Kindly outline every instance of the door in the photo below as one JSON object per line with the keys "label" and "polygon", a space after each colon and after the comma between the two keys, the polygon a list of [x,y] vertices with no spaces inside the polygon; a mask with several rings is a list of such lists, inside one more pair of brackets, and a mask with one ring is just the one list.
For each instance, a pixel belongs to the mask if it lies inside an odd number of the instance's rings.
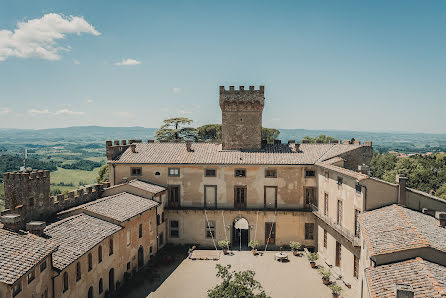
{"label": "door", "polygon": [[168,206],[171,208],[176,208],[180,207],[180,186],[169,185],[168,188]]}
{"label": "door", "polygon": [[276,209],[277,207],[277,186],[265,186],[264,189],[264,208],[267,209]]}
{"label": "door", "polygon": [[114,281],[114,269],[112,269],[114,268],[110,269],[109,274],[109,290],[110,292],[115,290]]}
{"label": "door", "polygon": [[217,186],[215,185],[205,185],[204,188],[204,207],[207,208],[216,208],[217,206]]}
{"label": "door", "polygon": [[275,225],[273,222],[266,222],[265,225],[265,243],[270,244],[275,244],[275,240],[276,236],[275,234],[276,230]]}
{"label": "door", "polygon": [[234,208],[238,209],[242,209],[246,208],[247,204],[246,205],[247,198],[246,196],[247,190],[246,186],[236,186],[234,190]]}
{"label": "door", "polygon": [[313,204],[314,205],[315,205],[315,201],[314,196],[315,193],[314,188],[306,188],[305,191],[305,208],[311,208]]}
{"label": "door", "polygon": [[138,253],[138,266],[139,268],[143,267],[144,263],[144,253],[142,245],[140,248],[139,246]]}

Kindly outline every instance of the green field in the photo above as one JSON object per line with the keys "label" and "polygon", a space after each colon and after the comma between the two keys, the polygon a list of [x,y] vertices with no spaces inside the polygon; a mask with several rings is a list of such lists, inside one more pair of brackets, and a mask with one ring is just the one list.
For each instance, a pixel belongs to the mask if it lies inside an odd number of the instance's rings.
{"label": "green field", "polygon": [[[95,168],[94,170],[90,171],[77,170],[69,169],[64,169],[59,167],[56,172],[51,172],[51,191],[58,189],[63,193],[69,191],[80,188],[79,183],[88,185],[96,183],[96,179],[98,172],[99,168]],[[64,182],[65,186],[57,185]],[[72,183],[73,186],[68,186],[66,185]]]}

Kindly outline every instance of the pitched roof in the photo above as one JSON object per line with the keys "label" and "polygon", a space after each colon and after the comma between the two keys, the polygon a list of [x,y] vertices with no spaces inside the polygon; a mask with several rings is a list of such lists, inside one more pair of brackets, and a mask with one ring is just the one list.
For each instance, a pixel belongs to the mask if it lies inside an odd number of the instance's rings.
{"label": "pitched roof", "polygon": [[128,182],[129,185],[139,188],[154,194],[157,194],[166,190],[166,188],[162,186],[148,182],[137,179],[135,179]]}
{"label": "pitched roof", "polygon": [[317,161],[322,161],[355,149],[362,147],[361,145],[351,144],[301,144],[298,153],[295,148],[286,144],[281,144],[267,145],[265,149],[249,151],[227,150],[222,150],[222,145],[214,143],[193,143],[191,152],[187,151],[185,143],[135,143],[137,152],[133,153],[129,147],[120,155],[108,163],[161,164],[250,164],[257,165],[261,164],[270,165],[284,165],[313,164]]}
{"label": "pitched roof", "polygon": [[428,215],[395,204],[389,206],[366,212],[361,215],[361,228],[371,255],[385,254],[404,250],[425,247],[431,247],[441,251],[446,252],[446,229],[439,226],[438,220]]}
{"label": "pitched roof", "polygon": [[92,249],[103,240],[122,229],[122,227],[113,223],[90,216],[83,213],[72,216],[49,225],[45,230],[45,234],[50,237],[53,242],[59,244],[59,248],[53,254],[53,264],[55,268],[62,270]]}
{"label": "pitched roof", "polygon": [[20,278],[35,266],[57,248],[56,244],[43,238],[29,233],[15,232],[4,229],[0,229],[0,283],[12,284]]}
{"label": "pitched roof", "polygon": [[400,283],[411,285],[414,291],[415,297],[439,297],[446,294],[446,267],[425,260],[418,258],[396,263],[374,267],[370,267],[365,270],[366,277],[369,287],[371,297],[395,297],[395,284]]}
{"label": "pitched roof", "polygon": [[[356,179],[360,181],[366,179],[370,178],[369,177],[368,175],[358,172],[357,172],[331,164],[327,161],[328,162],[319,162],[315,164],[326,169],[332,170],[345,175]],[[333,158],[328,161],[334,160],[334,158]]]}
{"label": "pitched roof", "polygon": [[155,201],[131,194],[126,192],[123,192],[118,194],[102,198],[98,200],[82,205],[78,207],[96,214],[104,216],[122,222],[127,220],[159,205],[160,204]]}

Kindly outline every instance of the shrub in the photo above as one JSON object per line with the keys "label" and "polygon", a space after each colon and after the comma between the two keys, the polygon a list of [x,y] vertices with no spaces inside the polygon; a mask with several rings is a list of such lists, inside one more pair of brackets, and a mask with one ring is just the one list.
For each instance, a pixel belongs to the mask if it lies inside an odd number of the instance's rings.
{"label": "shrub", "polygon": [[249,247],[254,250],[255,249],[258,247],[259,247],[259,242],[256,240],[251,240],[248,245],[248,247]]}
{"label": "shrub", "polygon": [[322,279],[329,279],[331,275],[331,271],[328,269],[326,269],[322,267],[321,266],[318,270],[319,273],[322,277]]}
{"label": "shrub", "polygon": [[315,253],[309,253],[308,252],[307,257],[310,262],[316,262],[314,261],[318,260],[318,254],[314,252]]}
{"label": "shrub", "polygon": [[298,250],[303,246],[300,243],[300,242],[295,241],[291,241],[290,243],[290,247],[292,251],[294,251]]}
{"label": "shrub", "polygon": [[334,283],[329,286],[329,287],[333,294],[338,295],[340,295],[343,289],[338,285]]}
{"label": "shrub", "polygon": [[221,240],[219,241],[218,242],[218,246],[222,248],[223,249],[229,249],[230,243],[230,241],[228,240]]}

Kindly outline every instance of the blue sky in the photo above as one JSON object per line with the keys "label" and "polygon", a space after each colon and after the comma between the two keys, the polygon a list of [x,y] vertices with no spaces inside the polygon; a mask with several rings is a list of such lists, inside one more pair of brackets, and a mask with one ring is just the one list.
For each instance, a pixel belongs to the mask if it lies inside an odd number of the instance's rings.
{"label": "blue sky", "polygon": [[280,128],[337,129],[376,131],[446,132],[446,1],[143,1],[4,1],[0,15],[0,122],[0,128],[43,128],[81,125],[130,126],[159,127],[163,119],[172,116],[190,117],[196,125],[221,122],[218,95],[218,85],[265,85],[266,101],[263,119],[264,126]]}

